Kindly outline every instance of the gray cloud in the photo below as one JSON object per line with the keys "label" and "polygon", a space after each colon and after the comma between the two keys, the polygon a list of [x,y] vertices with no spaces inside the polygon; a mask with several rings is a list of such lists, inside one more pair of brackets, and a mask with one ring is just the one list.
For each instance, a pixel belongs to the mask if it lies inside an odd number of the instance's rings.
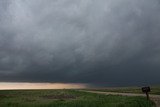
{"label": "gray cloud", "polygon": [[99,0],[101,1],[93,0],[34,0],[30,1],[26,0],[1,0],[0,3],[0,75],[0,81],[17,81],[40,82],[78,82],[95,84],[118,85],[132,85],[155,84],[159,84],[160,82],[159,78],[160,72],[160,29],[160,4],[159,0],[136,0],[132,1],[128,0]]}

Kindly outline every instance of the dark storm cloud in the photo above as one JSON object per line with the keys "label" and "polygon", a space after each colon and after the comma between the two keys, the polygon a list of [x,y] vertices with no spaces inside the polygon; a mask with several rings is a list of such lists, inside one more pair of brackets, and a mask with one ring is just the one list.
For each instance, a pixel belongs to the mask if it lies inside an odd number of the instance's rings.
{"label": "dark storm cloud", "polygon": [[26,0],[1,0],[0,3],[0,81],[16,81],[39,82],[81,82],[95,84],[118,85],[131,85],[152,84],[156,84],[160,83],[159,74],[160,76],[160,12],[160,4],[159,0],[115,0],[117,1],[109,0],[34,0],[30,1]]}

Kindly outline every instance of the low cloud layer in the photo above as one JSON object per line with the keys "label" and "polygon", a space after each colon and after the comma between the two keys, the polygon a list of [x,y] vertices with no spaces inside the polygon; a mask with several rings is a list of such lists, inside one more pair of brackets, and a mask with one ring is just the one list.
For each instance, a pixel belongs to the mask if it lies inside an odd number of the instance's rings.
{"label": "low cloud layer", "polygon": [[115,0],[117,1],[109,0],[22,0],[1,0],[0,3],[0,81],[31,82],[57,82],[80,83],[90,83],[94,85],[133,85],[156,84],[160,83],[159,74],[160,76],[160,4],[159,0]]}

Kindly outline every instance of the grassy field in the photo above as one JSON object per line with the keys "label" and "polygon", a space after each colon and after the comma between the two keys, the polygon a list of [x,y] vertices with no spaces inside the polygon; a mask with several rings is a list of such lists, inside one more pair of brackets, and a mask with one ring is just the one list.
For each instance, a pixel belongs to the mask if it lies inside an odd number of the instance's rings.
{"label": "grassy field", "polygon": [[[96,91],[109,92],[113,92],[126,93],[137,93],[142,94],[142,92],[141,87],[122,87],[116,88],[118,87],[114,88],[110,88],[98,89],[87,89],[90,90]],[[152,88],[151,86],[151,90],[150,94],[160,95],[160,86],[153,86]]]}
{"label": "grassy field", "polygon": [[152,107],[152,105],[154,105],[151,101],[147,101],[145,98],[141,97],[135,97],[119,96],[107,95],[109,96],[104,95],[94,94],[92,93],[82,92],[75,90],[19,90],[16,91],[0,91],[0,107]]}

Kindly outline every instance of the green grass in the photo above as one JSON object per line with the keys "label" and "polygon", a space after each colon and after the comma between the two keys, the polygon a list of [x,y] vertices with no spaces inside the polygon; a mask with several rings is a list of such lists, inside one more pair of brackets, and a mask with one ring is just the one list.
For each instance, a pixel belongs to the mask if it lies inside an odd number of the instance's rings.
{"label": "green grass", "polygon": [[[117,87],[115,88],[111,88],[97,89],[87,89],[90,90],[98,91],[107,92],[113,92],[126,93],[136,93],[143,94],[141,88],[142,87],[118,87],[120,88]],[[150,94],[160,95],[160,86],[153,86],[152,88],[151,86],[151,90]]]}
{"label": "green grass", "polygon": [[154,103],[150,101],[147,101],[145,98],[141,97],[134,97],[120,96],[106,95],[102,95],[84,92],[82,92],[75,90],[19,90],[15,91],[0,91],[0,107],[153,107]]}

